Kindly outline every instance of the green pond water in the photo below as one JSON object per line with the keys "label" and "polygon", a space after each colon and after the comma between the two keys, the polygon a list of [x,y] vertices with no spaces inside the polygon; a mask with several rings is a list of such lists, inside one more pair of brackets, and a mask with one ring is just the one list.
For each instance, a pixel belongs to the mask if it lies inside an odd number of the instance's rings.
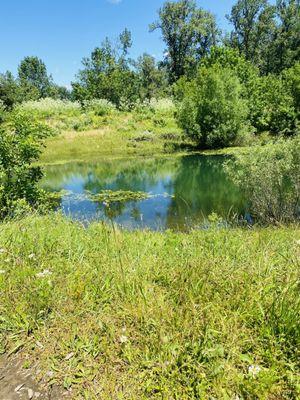
{"label": "green pond water", "polygon": [[[128,229],[142,229],[161,230],[170,229],[186,231],[192,228],[205,226],[209,215],[216,213],[225,220],[234,215],[241,217],[246,217],[245,201],[239,189],[229,180],[224,171],[223,164],[227,158],[223,156],[213,156],[192,155],[179,157],[143,159],[126,159],[107,161],[71,163],[46,167],[42,186],[51,191],[66,190],[62,197],[60,207],[63,213],[72,218],[86,223],[97,220],[112,221],[121,226]],[[150,198],[138,201],[131,200],[107,204],[101,201],[96,202],[91,199],[91,194],[97,194],[104,190],[142,191],[151,194]]]}

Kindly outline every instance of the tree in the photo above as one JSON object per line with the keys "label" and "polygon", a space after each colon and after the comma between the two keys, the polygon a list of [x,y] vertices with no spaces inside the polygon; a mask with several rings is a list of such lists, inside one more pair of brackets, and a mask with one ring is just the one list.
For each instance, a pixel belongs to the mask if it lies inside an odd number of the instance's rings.
{"label": "tree", "polygon": [[273,61],[270,70],[277,73],[283,70],[283,69],[292,67],[296,61],[300,61],[300,0],[277,0],[276,15],[279,22],[276,31],[274,39],[270,44],[273,54]]}
{"label": "tree", "polygon": [[151,31],[160,29],[167,47],[166,51],[165,64],[168,68],[170,76],[170,82],[173,83],[186,73],[191,71],[195,66],[209,51],[212,46],[216,45],[219,32],[216,25],[215,17],[209,12],[197,7],[195,0],[180,0],[176,2],[167,1],[159,11],[159,20],[150,26]]}
{"label": "tree", "polygon": [[18,83],[13,76],[11,72],[8,71],[4,74],[0,74],[0,99],[6,108],[11,109],[13,106],[15,104],[21,100],[20,96],[20,92]]}
{"label": "tree", "polygon": [[246,101],[242,98],[242,87],[237,76],[231,69],[225,68],[216,65],[212,67],[202,67],[198,70],[196,79],[191,82],[187,82],[183,100],[178,112],[178,121],[180,125],[184,130],[187,136],[191,137],[201,148],[217,148],[232,145],[238,136],[242,134],[245,127],[247,119],[248,110]]}
{"label": "tree", "polygon": [[252,91],[249,95],[249,118],[250,122],[254,127],[258,133],[264,132],[269,132],[274,135],[278,135],[282,134],[289,136],[295,133],[297,128],[297,115],[291,86],[281,75],[269,74],[265,76],[258,77],[254,83]]}
{"label": "tree", "polygon": [[251,61],[256,64],[260,64],[261,60],[260,59],[268,46],[275,29],[275,23],[274,18],[276,9],[268,4],[267,0],[239,0],[232,8],[230,16],[226,16],[233,25],[234,29],[231,34],[230,41],[231,45],[239,49],[239,51],[245,55],[246,59]]}
{"label": "tree", "polygon": [[108,38],[103,42],[101,46],[94,49],[89,58],[84,58],[82,62],[84,68],[77,74],[77,82],[72,83],[73,90],[75,99],[82,101],[95,98],[101,99],[106,99],[119,106],[125,98],[129,103],[134,101],[138,96],[138,80],[136,74],[129,67],[130,62],[128,58],[128,50],[131,45],[131,35],[126,29],[119,37],[118,45],[114,47]]}
{"label": "tree", "polygon": [[44,139],[53,132],[48,127],[36,121],[27,115],[19,112],[11,115],[10,125],[6,126],[0,126],[0,219],[14,214],[18,208],[32,209],[37,207],[42,201],[46,200],[46,194],[39,188],[38,183],[42,176],[42,171],[40,167],[32,164],[39,158]]}
{"label": "tree", "polygon": [[167,80],[167,76],[165,68],[159,68],[154,57],[145,53],[141,56],[140,56],[135,64],[140,83],[140,96],[142,100],[160,97],[166,93],[168,84]]}
{"label": "tree", "polygon": [[49,89],[52,83],[52,79],[47,73],[47,69],[45,63],[37,57],[25,57],[21,62],[18,69],[18,74],[20,81],[21,85],[25,86],[29,86],[33,87],[37,89],[40,97],[47,97],[49,94]]}

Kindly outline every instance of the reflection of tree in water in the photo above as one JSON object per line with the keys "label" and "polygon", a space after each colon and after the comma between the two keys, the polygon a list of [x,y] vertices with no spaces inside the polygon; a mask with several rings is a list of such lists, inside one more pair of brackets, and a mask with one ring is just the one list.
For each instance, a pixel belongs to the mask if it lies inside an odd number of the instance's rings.
{"label": "reflection of tree in water", "polygon": [[106,206],[103,206],[103,203],[99,203],[99,207],[100,205],[101,204],[104,208],[104,212],[105,216],[109,219],[114,219],[121,215],[124,211],[125,207],[125,203],[123,202],[113,202]]}
{"label": "reflection of tree in water", "polygon": [[168,228],[174,228],[202,220],[214,211],[225,219],[230,211],[238,213],[242,213],[243,209],[243,200],[239,191],[227,177],[223,168],[224,156],[187,156],[181,158],[181,164],[173,183],[174,196],[168,210],[167,221]]}
{"label": "reflection of tree in water", "polygon": [[90,163],[70,163],[62,165],[48,166],[45,168],[46,175],[41,184],[51,190],[61,190],[76,178],[81,182],[84,182],[84,189],[93,193],[98,193],[102,190],[106,189],[117,190],[148,191],[165,177],[173,175],[179,163],[178,159],[163,158],[151,159],[133,159],[105,161]]}
{"label": "reflection of tree in water", "polygon": [[93,193],[98,193],[102,190],[106,189],[115,190],[121,190],[140,191],[147,192],[161,181],[165,174],[166,175],[174,174],[174,170],[176,170],[176,163],[174,160],[162,159],[156,159],[148,161],[132,160],[129,165],[127,161],[122,168],[122,163],[118,166],[117,170],[113,168],[104,168],[104,171],[99,164],[96,169],[94,169],[92,174],[88,176],[84,186],[85,190],[89,191]]}
{"label": "reflection of tree in water", "polygon": [[131,211],[131,217],[137,222],[139,222],[141,219],[141,213],[139,207],[138,209],[138,205],[134,205]]}
{"label": "reflection of tree in water", "polygon": [[222,156],[202,156],[196,155],[182,157],[147,159],[131,159],[106,161],[91,163],[78,163],[47,167],[43,186],[53,190],[58,190],[71,187],[74,192],[81,193],[88,191],[92,193],[98,193],[104,190],[119,190],[151,192],[155,194],[162,194],[166,191],[176,197],[167,200],[154,199],[147,204],[131,201],[113,204],[106,208],[99,201],[99,209],[104,212],[107,218],[116,219],[125,215],[137,222],[141,221],[141,207],[143,207],[143,218],[151,224],[158,219],[164,226],[165,222],[168,228],[182,228],[201,221],[214,211],[225,219],[230,210],[237,213],[243,213],[243,200],[239,191],[227,178],[222,165],[226,158]]}

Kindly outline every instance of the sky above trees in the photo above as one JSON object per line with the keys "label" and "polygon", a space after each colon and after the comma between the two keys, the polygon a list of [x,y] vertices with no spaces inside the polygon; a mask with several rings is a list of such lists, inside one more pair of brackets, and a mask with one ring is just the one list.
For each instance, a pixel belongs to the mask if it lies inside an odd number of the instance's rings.
{"label": "sky above trees", "polygon": [[[1,3],[1,15],[0,34],[2,39],[0,43],[0,73],[9,70],[16,74],[17,66],[22,58],[29,55],[37,56],[44,60],[50,73],[58,84],[68,86],[80,67],[82,58],[88,55],[95,46],[99,45],[105,37],[116,38],[126,26],[132,33],[133,44],[130,55],[134,58],[145,52],[153,55],[158,59],[162,58],[165,46],[160,37],[160,32],[149,33],[149,25],[158,19],[157,12],[164,2],[163,0],[84,0],[63,1],[59,0],[44,1],[36,0],[12,0]],[[228,30],[230,27],[225,15],[230,13],[234,0],[197,0],[198,5],[216,14],[218,25],[224,30]]]}

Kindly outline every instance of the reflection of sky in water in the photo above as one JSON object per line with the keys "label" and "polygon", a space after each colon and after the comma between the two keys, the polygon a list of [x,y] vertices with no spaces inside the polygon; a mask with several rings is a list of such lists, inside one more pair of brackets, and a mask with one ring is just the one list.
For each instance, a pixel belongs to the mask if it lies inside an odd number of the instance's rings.
{"label": "reflection of sky in water", "polygon": [[[69,193],[62,198],[61,207],[63,213],[75,219],[85,223],[96,220],[112,221],[128,229],[141,228],[148,228],[154,230],[162,230],[168,228],[183,229],[202,222],[212,212],[216,212],[221,216],[226,217],[230,209],[239,214],[244,212],[244,203],[239,192],[225,176],[222,165],[224,158],[220,157],[189,156],[175,159],[147,160],[135,160],[131,162],[120,160],[112,163],[76,164],[70,164],[63,166],[51,166],[46,169],[46,176],[42,184],[49,190],[65,190]],[[140,201],[131,201],[111,205],[108,210],[102,203],[97,203],[90,200],[89,193],[98,193],[103,190],[120,190],[143,191],[151,194],[155,197]]]}

